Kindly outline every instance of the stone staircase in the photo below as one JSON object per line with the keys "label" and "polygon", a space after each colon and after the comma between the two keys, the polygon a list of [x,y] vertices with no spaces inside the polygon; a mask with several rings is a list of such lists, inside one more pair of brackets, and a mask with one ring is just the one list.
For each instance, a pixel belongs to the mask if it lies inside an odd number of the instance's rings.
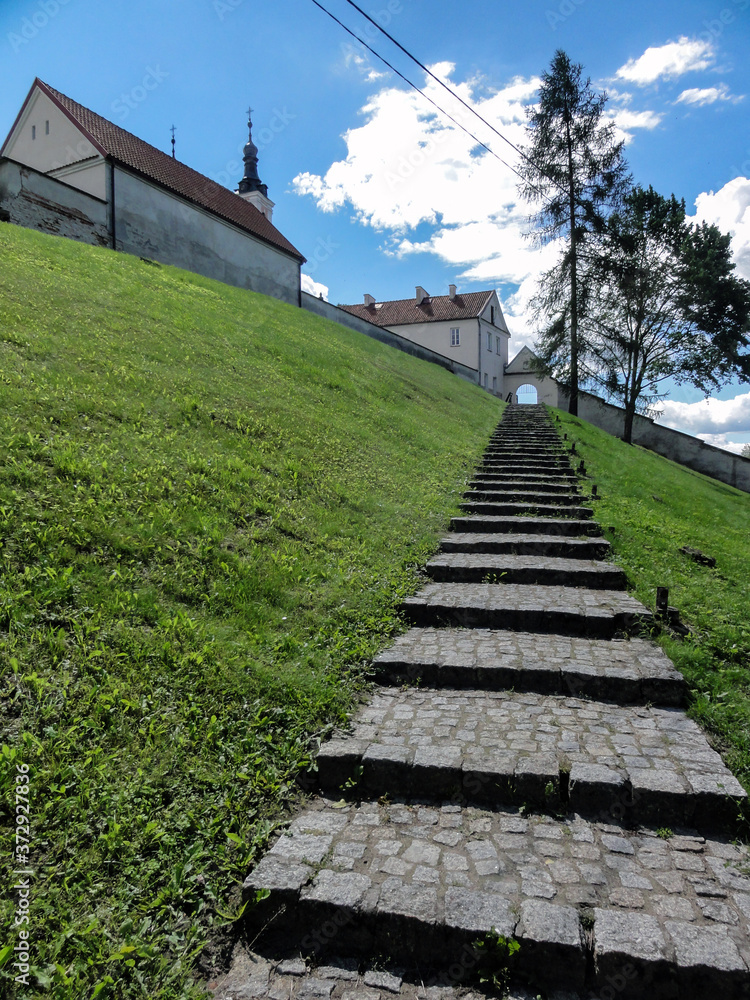
{"label": "stone staircase", "polygon": [[521,943],[512,963],[515,997],[600,998],[737,998],[750,996],[750,862],[746,851],[729,840],[744,791],[683,710],[685,681],[649,635],[654,615],[626,594],[624,574],[607,559],[609,547],[577,485],[567,452],[544,407],[509,406],[439,553],[426,567],[430,582],[402,608],[413,627],[375,660],[378,690],[345,732],[323,745],[318,756],[319,792],[246,879],[245,893],[269,892],[247,919],[252,947],[238,947],[232,969],[215,987],[215,996],[351,1000],[479,998],[464,985],[480,965],[474,943],[492,931]]}

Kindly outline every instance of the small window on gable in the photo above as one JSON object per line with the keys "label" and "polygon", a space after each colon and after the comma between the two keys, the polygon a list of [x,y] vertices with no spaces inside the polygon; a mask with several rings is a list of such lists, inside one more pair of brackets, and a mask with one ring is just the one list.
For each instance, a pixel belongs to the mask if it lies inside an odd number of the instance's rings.
{"label": "small window on gable", "polygon": [[452,347],[460,345],[460,328],[451,328],[450,333],[450,344]]}
{"label": "small window on gable", "polygon": [[494,325],[495,323],[495,307],[491,305],[491,324]]}
{"label": "small window on gable", "polygon": [[49,120],[45,120],[45,135],[49,135],[50,133],[50,124]]}
{"label": "small window on gable", "polygon": [[32,124],[31,132],[31,136],[32,140],[36,140],[36,126]]}

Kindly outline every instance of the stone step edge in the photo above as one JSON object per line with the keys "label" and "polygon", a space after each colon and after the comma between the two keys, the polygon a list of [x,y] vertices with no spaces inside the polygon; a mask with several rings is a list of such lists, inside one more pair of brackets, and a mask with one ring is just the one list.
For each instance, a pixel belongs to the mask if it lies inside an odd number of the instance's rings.
{"label": "stone step edge", "polygon": [[465,532],[456,532],[452,535],[447,535],[441,540],[439,551],[445,553],[532,555],[546,555],[557,558],[602,560],[611,553],[611,544],[601,536],[595,537],[579,538],[563,535],[529,534]]}
{"label": "stone step edge", "polygon": [[514,515],[478,515],[458,515],[451,518],[450,527],[452,532],[461,533],[524,534],[532,533],[538,534],[542,528],[552,534],[562,537],[574,537],[599,538],[603,536],[600,524],[594,520],[570,518],[553,518],[534,515],[530,516]]}
{"label": "stone step edge", "polygon": [[[490,607],[468,604],[460,605],[422,598],[418,596],[402,601],[400,609],[405,620],[418,627],[453,627],[499,629],[596,638],[611,638],[618,634],[637,635],[648,634],[658,626],[654,614],[644,607],[641,611],[620,610],[606,614],[583,614],[574,610],[555,610],[540,606],[535,609],[497,605]],[[507,590],[524,584],[496,584],[500,590]],[[604,595],[611,593],[624,597],[624,592],[592,591],[593,594]],[[476,584],[456,584],[456,588],[480,586]]]}
{"label": "stone step edge", "polygon": [[[433,582],[460,583],[482,583],[487,582],[542,585],[580,586],[590,589],[625,590],[627,585],[626,575],[622,569],[614,564],[601,561],[569,559],[562,557],[543,557],[534,555],[495,557],[496,565],[492,565],[491,554],[475,553],[446,553],[435,557],[425,565],[425,573]],[[465,565],[457,564],[459,559],[464,561]]]}
{"label": "stone step edge", "polygon": [[516,906],[499,894],[452,887],[444,891],[442,920],[411,887],[402,886],[398,877],[383,886],[375,906],[364,904],[371,881],[367,876],[348,872],[323,871],[314,885],[308,884],[316,873],[314,867],[303,862],[287,864],[268,855],[243,883],[243,901],[253,904],[259,892],[269,894],[250,909],[244,920],[249,932],[261,938],[264,930],[275,924],[274,934],[299,941],[304,952],[321,957],[345,953],[367,958],[381,953],[410,967],[424,965],[432,971],[452,970],[458,982],[466,981],[475,943],[489,934],[520,943],[511,982],[530,981],[542,989],[594,990],[601,996],[658,1000],[682,996],[694,1000],[740,1000],[747,997],[748,967],[733,940],[719,927],[696,926],[683,920],[667,920],[662,924],[652,915],[606,907],[582,908],[530,898]]}
{"label": "stone step edge", "polygon": [[639,705],[650,704],[668,707],[684,707],[687,694],[687,682],[676,669],[673,676],[636,677],[626,668],[613,668],[604,676],[588,672],[579,667],[561,668],[550,667],[542,662],[515,668],[496,663],[491,666],[478,664],[462,665],[448,662],[418,661],[407,659],[396,651],[386,650],[375,659],[371,668],[373,678],[379,685],[410,685],[458,690],[510,691],[578,697],[624,705],[628,704]]}
{"label": "stone step edge", "polygon": [[424,800],[428,788],[430,801],[448,800],[487,809],[500,806],[533,808],[554,815],[575,813],[590,821],[613,821],[629,826],[674,827],[696,827],[703,832],[724,833],[734,827],[740,806],[748,797],[729,770],[724,774],[685,773],[689,791],[664,780],[658,770],[632,768],[629,774],[603,764],[566,763],[550,752],[524,755],[508,752],[465,758],[453,747],[408,748],[347,737],[331,740],[321,746],[317,759],[319,788],[325,795],[342,795],[349,800],[375,800],[385,795],[395,801]]}
{"label": "stone step edge", "polygon": [[594,513],[593,508],[575,505],[561,506],[540,503],[484,502],[461,501],[458,506],[462,512],[469,515],[473,514],[494,516],[524,516],[523,512],[528,512],[527,516],[550,517],[564,519],[586,520],[593,517]]}

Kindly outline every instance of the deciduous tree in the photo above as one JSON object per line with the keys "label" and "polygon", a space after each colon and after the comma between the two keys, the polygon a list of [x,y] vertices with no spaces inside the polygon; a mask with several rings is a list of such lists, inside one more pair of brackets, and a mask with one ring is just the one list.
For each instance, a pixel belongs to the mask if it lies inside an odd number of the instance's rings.
{"label": "deciduous tree", "polygon": [[600,244],[600,253],[588,264],[590,307],[586,333],[587,346],[586,375],[625,407],[623,439],[630,443],[635,412],[647,412],[664,395],[659,389],[666,379],[691,383],[707,394],[733,377],[750,378],[750,355],[746,352],[750,327],[750,284],[734,275],[730,238],[711,225],[692,226],[687,222],[684,202],[663,197],[652,189],[635,188],[625,197],[622,208],[611,216]]}

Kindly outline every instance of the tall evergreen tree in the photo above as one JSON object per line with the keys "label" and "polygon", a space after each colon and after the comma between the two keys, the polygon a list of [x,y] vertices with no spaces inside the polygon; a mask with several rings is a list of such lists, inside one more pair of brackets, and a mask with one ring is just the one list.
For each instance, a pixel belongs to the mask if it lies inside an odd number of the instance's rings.
{"label": "tall evergreen tree", "polygon": [[617,140],[614,123],[603,118],[607,95],[594,92],[589,78],[583,80],[581,64],[572,64],[566,53],[558,49],[548,72],[543,73],[538,105],[528,110],[527,144],[523,149],[521,194],[539,206],[534,218],[541,243],[561,238],[565,240],[565,250],[558,265],[543,276],[540,313],[545,325],[537,351],[545,371],[561,380],[569,388],[569,411],[576,415],[578,407],[579,363],[582,350],[581,319],[586,309],[586,288],[583,279],[582,260],[592,239],[603,231],[608,212],[618,203],[629,181],[623,154],[623,142]]}

